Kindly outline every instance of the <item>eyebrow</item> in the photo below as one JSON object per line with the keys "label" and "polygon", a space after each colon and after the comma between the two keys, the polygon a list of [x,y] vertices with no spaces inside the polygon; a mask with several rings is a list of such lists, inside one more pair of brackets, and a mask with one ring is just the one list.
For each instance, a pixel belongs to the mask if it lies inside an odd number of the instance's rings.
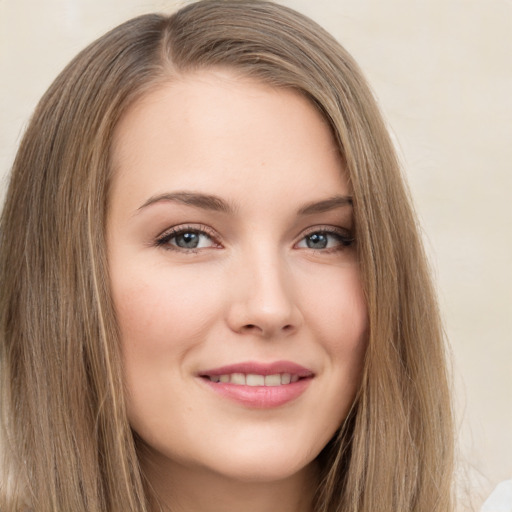
{"label": "eyebrow", "polygon": [[299,209],[298,214],[301,215],[308,215],[326,212],[335,209],[346,206],[352,206],[353,204],[352,196],[338,195],[332,197],[325,200],[308,203]]}
{"label": "eyebrow", "polygon": [[[224,200],[217,196],[199,193],[182,191],[182,192],[164,193],[150,197],[137,211],[139,212],[143,209],[153,204],[160,202],[175,202],[206,210],[231,214],[235,211],[234,207]],[[306,204],[298,210],[298,215],[309,215],[321,213],[346,206],[352,206],[353,202],[352,197],[343,195],[339,195],[320,201],[314,201]]]}
{"label": "eyebrow", "polygon": [[138,210],[139,211],[153,204],[160,202],[175,202],[199,208],[206,210],[227,213],[233,213],[234,209],[230,204],[217,196],[191,192],[175,192],[173,193],[166,193],[154,196],[148,199]]}

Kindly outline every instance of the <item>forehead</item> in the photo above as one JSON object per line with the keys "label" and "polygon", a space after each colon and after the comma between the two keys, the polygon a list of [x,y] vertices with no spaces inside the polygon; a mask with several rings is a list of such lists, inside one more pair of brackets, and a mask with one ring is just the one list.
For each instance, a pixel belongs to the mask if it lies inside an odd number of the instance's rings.
{"label": "forehead", "polygon": [[114,190],[131,186],[140,196],[161,193],[182,188],[208,188],[210,193],[221,195],[227,191],[237,193],[244,189],[251,189],[253,197],[259,190],[268,196],[269,188],[330,196],[334,187],[341,193],[348,192],[342,161],[329,126],[316,108],[302,95],[289,89],[277,88],[222,70],[211,70],[187,74],[161,85],[137,101],[121,120],[116,129],[113,150]]}

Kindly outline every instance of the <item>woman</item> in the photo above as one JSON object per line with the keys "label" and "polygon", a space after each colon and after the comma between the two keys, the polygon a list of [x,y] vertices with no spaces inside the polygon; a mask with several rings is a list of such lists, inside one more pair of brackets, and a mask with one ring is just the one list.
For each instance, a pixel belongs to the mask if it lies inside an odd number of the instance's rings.
{"label": "woman", "polygon": [[96,41],[73,60],[42,98],[23,140],[15,162],[1,223],[1,332],[3,447],[2,510],[119,511],[189,510],[420,511],[451,510],[452,436],[442,331],[425,258],[393,148],[372,95],[352,58],[324,31],[308,19],[282,6],[258,1],[203,1],[187,6],[170,17],[149,15],[131,20]]}

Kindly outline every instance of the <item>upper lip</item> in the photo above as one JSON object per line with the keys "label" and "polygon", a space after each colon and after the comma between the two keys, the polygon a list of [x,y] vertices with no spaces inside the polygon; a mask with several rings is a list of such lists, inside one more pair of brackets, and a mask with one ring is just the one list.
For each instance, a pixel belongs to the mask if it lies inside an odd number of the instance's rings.
{"label": "upper lip", "polygon": [[202,371],[199,372],[199,376],[217,376],[237,373],[261,375],[265,376],[268,375],[282,374],[287,373],[292,375],[296,375],[300,377],[310,377],[315,376],[313,372],[307,368],[291,361],[277,361],[269,363],[264,363],[247,361],[223,366]]}

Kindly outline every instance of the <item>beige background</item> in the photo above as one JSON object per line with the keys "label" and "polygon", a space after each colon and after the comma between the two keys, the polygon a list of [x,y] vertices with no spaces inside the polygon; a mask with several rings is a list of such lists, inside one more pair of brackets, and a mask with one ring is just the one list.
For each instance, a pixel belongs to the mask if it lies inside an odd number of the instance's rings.
{"label": "beige background", "polygon": [[[426,243],[436,275],[448,335],[452,347],[460,448],[460,477],[462,489],[469,488],[475,509],[485,494],[501,480],[512,477],[512,59],[512,0],[289,0],[284,3],[311,16],[333,33],[357,59],[371,82],[399,148],[425,234]],[[179,2],[148,0],[0,0],[0,195],[4,193],[7,173],[24,127],[36,102],[55,76],[75,53],[103,32],[131,16],[155,10],[171,11]]]}

